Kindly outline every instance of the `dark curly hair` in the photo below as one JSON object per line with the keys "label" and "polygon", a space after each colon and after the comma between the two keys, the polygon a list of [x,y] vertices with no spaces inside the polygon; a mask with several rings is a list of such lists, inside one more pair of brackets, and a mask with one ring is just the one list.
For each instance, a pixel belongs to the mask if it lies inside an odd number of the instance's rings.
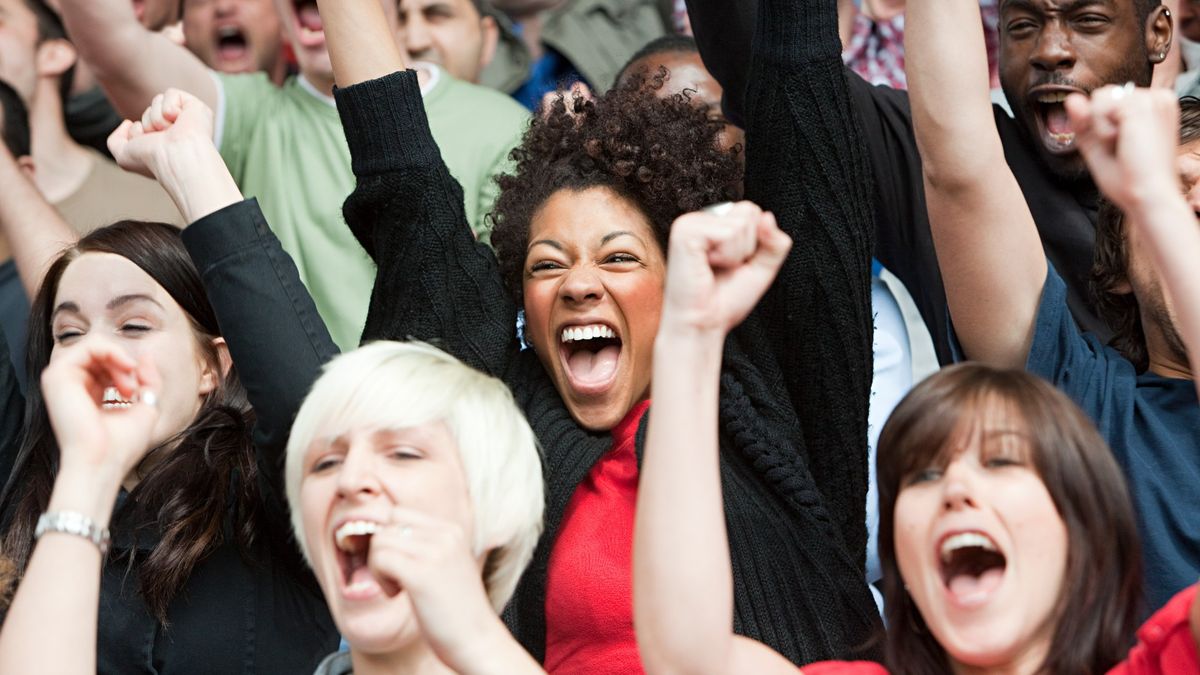
{"label": "dark curly hair", "polygon": [[[1091,293],[1098,312],[1115,334],[1109,344],[1133,364],[1139,373],[1148,368],[1149,360],[1138,300],[1133,293],[1128,291],[1128,251],[1123,212],[1107,199],[1101,199],[1096,228],[1096,239],[1091,276]],[[1179,143],[1181,147],[1200,140],[1200,99],[1188,96],[1180,99],[1180,120]]]}
{"label": "dark curly hair", "polygon": [[515,164],[515,173],[497,177],[500,190],[492,215],[494,229],[491,236],[503,278],[519,306],[522,302],[522,283],[530,223],[543,204],[559,190],[581,191],[595,187],[609,188],[629,201],[647,217],[664,252],[671,224],[679,216],[714,203],[736,199],[741,185],[740,147],[723,151],[716,142],[725,124],[705,106],[698,106],[683,94],[661,99],[652,94],[670,78],[666,68],[651,76],[637,75],[593,101],[578,96],[569,100],[562,91],[542,116],[534,119],[518,147],[509,155]]}

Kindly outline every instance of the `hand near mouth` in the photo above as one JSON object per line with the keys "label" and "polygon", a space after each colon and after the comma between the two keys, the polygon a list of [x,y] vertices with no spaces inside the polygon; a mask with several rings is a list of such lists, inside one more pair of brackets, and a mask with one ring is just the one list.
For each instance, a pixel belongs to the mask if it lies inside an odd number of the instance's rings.
{"label": "hand near mouth", "polygon": [[[148,358],[136,361],[115,345],[96,337],[90,337],[82,344],[64,348],[42,373],[42,393],[61,453],[64,472],[77,469],[97,478],[109,480],[115,490],[123,478],[138,464],[151,445],[151,435],[158,416],[154,393],[161,389],[157,369]],[[115,400],[106,404],[106,397]]]}
{"label": "hand near mouth", "polygon": [[[399,507],[392,510],[390,523],[371,537],[368,566],[387,595],[394,596],[403,590],[407,592],[424,638],[443,662],[458,673],[491,672],[543,672],[507,631],[490,602],[481,578],[481,571],[464,532],[459,525],[411,509]],[[509,667],[497,669],[495,664],[509,662]]]}

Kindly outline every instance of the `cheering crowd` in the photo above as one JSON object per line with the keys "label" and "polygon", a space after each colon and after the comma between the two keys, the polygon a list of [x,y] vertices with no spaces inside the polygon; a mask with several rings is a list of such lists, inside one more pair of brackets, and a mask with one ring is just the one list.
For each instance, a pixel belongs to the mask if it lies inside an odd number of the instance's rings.
{"label": "cheering crowd", "polygon": [[1171,0],[0,0],[0,673],[575,674],[1200,674],[1200,398],[1194,378],[1200,347],[1200,106],[1191,37],[1200,38],[1200,2]]}

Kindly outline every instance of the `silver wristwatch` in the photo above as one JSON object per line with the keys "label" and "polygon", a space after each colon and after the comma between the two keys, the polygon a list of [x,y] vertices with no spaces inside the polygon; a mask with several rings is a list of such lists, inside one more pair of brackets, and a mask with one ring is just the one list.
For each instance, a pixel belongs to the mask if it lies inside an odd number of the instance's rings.
{"label": "silver wristwatch", "polygon": [[56,532],[74,535],[87,539],[98,547],[102,556],[108,552],[111,539],[108,528],[98,527],[92,519],[80,513],[71,511],[45,512],[39,517],[35,531],[35,539],[40,539],[42,535],[48,532]]}

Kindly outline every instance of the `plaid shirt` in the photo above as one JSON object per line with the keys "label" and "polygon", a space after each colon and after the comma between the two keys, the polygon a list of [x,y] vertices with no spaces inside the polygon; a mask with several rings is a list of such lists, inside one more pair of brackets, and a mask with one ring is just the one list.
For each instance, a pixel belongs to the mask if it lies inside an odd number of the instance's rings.
{"label": "plaid shirt", "polygon": [[[850,41],[843,53],[843,62],[870,83],[889,86],[899,89],[906,89],[905,59],[903,42],[904,36],[904,17],[902,13],[887,21],[877,21],[860,13],[856,16]],[[999,86],[997,64],[998,48],[999,0],[980,0],[992,89]]]}

